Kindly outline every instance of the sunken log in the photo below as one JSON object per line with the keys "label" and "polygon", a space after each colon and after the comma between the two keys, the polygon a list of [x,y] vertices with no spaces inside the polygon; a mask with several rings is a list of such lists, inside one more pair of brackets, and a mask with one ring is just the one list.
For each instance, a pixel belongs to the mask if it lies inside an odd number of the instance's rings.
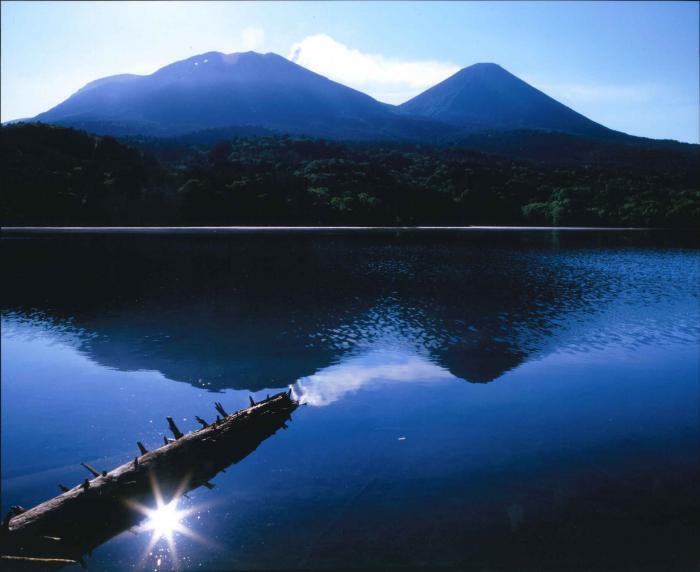
{"label": "sunken log", "polygon": [[138,524],[145,516],[135,508],[139,505],[154,508],[159,494],[164,502],[168,502],[200,486],[213,489],[212,478],[230,465],[240,461],[256,449],[258,445],[287,423],[298,404],[288,392],[283,392],[229,415],[218,421],[145,453],[114,469],[100,473],[95,476],[53,498],[27,510],[18,507],[7,516],[0,529],[0,544],[3,568],[12,564],[53,561],[57,564],[82,561],[83,556],[114,536]]}

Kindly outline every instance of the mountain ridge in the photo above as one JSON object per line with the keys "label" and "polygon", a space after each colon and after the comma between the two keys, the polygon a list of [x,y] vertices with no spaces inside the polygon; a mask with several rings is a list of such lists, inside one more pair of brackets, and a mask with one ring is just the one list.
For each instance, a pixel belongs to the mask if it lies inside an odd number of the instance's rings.
{"label": "mountain ridge", "polygon": [[35,117],[35,121],[81,127],[99,122],[110,132],[110,123],[121,123],[135,134],[175,135],[198,130],[238,125],[257,126],[282,132],[301,133],[312,136],[366,139],[380,135],[398,139],[414,130],[420,135],[430,123],[422,118],[410,118],[395,112],[392,106],[378,101],[368,95],[338,83],[273,53],[261,54],[254,52],[233,53],[207,52],[163,67],[148,75],[122,74],[99,79],[86,85],[62,103]]}
{"label": "mountain ridge", "polygon": [[490,130],[531,129],[607,138],[632,137],[596,123],[526,83],[495,63],[479,63],[463,68],[445,80],[398,106],[381,102],[362,92],[334,81],[272,52],[263,54],[251,51],[228,54],[211,51],[168,64],[147,75],[123,74],[103,77],[88,83],[64,101],[32,119],[36,121],[86,129],[101,134],[169,136],[204,130],[237,126],[262,128],[274,133],[286,133],[342,140],[386,140],[433,143],[452,143],[467,134]]}

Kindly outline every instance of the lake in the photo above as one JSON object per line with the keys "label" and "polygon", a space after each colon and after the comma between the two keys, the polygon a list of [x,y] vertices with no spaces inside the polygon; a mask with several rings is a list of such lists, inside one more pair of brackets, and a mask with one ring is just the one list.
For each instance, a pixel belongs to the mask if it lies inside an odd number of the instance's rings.
{"label": "lake", "polygon": [[699,244],[688,237],[656,232],[456,230],[384,231],[4,234],[3,238],[2,359],[2,511],[15,504],[30,507],[59,493],[58,482],[72,487],[88,476],[80,461],[106,470],[134,458],[137,440],[156,448],[168,432],[165,416],[172,416],[184,432],[199,428],[194,415],[213,420],[217,401],[231,411],[288,386],[302,403],[285,429],[263,441],[251,455],[216,476],[213,489],[199,488],[177,502],[183,516],[171,544],[141,527],[115,535],[86,558],[90,571],[156,570],[424,568],[483,570],[688,570],[700,564],[700,365]]}

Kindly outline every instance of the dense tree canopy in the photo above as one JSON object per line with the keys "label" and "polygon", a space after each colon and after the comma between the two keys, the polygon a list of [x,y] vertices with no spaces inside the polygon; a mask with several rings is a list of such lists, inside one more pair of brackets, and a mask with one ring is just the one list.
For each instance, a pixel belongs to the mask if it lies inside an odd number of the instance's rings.
{"label": "dense tree canopy", "polygon": [[213,137],[162,139],[96,137],[67,128],[22,124],[2,127],[2,225],[297,225],[468,225],[472,224],[521,225],[663,226],[700,227],[700,178],[696,167],[697,147],[683,154],[645,151],[621,161],[534,162],[481,153],[462,148],[368,143],[350,144],[280,136],[234,137],[216,141]]}

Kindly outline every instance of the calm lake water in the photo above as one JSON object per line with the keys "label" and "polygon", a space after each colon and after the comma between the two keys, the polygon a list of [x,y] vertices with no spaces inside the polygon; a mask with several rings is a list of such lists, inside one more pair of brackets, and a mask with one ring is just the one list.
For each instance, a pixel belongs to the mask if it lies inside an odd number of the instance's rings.
{"label": "calm lake water", "polygon": [[175,533],[175,552],[161,539],[149,550],[150,532],[139,529],[118,534],[86,558],[90,570],[182,570],[424,567],[469,570],[690,570],[700,565],[700,367],[699,253],[697,245],[675,237],[646,232],[425,231],[421,232],[5,235],[3,239],[2,358],[2,511],[16,504],[30,507],[59,493],[57,483],[73,486],[88,476],[80,461],[105,470],[134,458],[137,440],[156,448],[167,432],[166,416],[173,416],[182,430],[196,430],[195,414],[212,420],[216,400],[232,411],[257,397],[289,387],[307,404],[294,413],[288,428],[265,440],[254,453],[212,480],[215,489],[197,488],[179,503],[189,535]]}

